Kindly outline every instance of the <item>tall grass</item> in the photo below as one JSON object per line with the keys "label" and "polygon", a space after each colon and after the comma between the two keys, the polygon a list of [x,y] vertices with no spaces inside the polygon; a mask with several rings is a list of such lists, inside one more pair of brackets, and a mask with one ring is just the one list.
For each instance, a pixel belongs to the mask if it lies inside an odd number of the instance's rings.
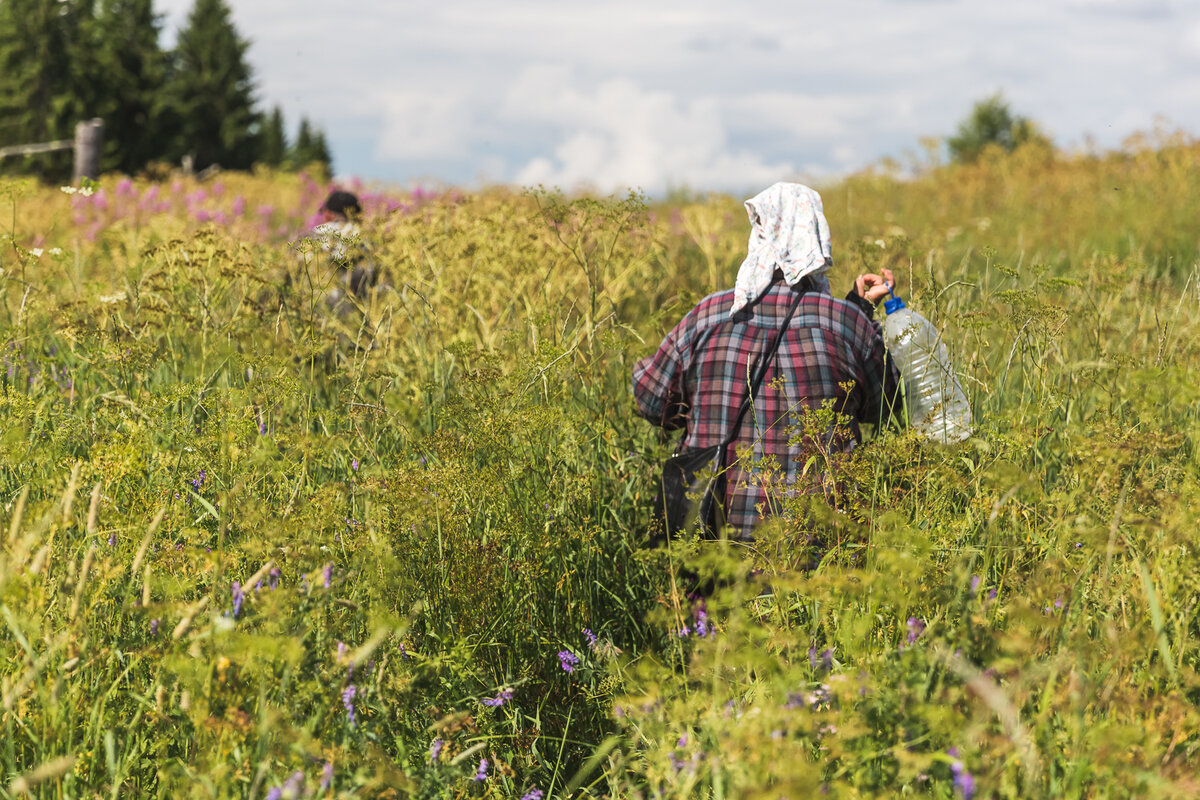
{"label": "tall grass", "polygon": [[[1026,151],[969,167],[936,167],[906,181],[877,170],[822,189],[835,238],[835,289],[864,269],[895,268],[905,296],[944,330],[980,423],[976,437],[957,447],[935,448],[904,432],[880,431],[848,459],[825,458],[838,494],[793,502],[753,545],[684,541],[648,548],[651,481],[669,446],[632,413],[629,372],[700,295],[730,285],[749,233],[737,199],[646,206],[641,198],[570,198],[552,193],[379,197],[364,226],[389,274],[387,285],[347,314],[328,314],[323,296],[337,278],[311,243],[282,241],[283,211],[266,232],[231,214],[221,228],[182,207],[72,218],[74,197],[51,188],[6,184],[0,283],[0,501],[0,643],[1,796],[526,796],[897,796],[1097,797],[1194,796],[1200,733],[1197,673],[1197,299],[1197,145],[1162,137],[1101,157]],[[268,175],[225,178],[242,207],[288,209],[323,192]],[[723,588],[701,605],[674,577],[679,566],[720,575]],[[99,185],[114,199],[120,178]]]}

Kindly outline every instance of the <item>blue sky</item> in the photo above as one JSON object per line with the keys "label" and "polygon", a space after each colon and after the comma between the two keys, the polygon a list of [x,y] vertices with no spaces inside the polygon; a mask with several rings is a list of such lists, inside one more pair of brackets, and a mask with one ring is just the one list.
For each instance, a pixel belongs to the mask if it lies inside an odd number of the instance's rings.
{"label": "blue sky", "polygon": [[[975,101],[1002,90],[1014,111],[1033,118],[1061,148],[1116,148],[1128,135],[1163,125],[1200,134],[1200,2],[1192,0],[859,0],[742,3],[614,0],[586,3],[573,0],[446,0],[436,3],[405,0],[228,0],[239,31],[248,38],[262,106],[280,105],[293,126],[303,114],[326,131],[339,175],[402,185],[543,184],[613,191],[635,186],[655,195],[676,186],[743,194],[784,178],[818,181],[921,150],[920,139],[950,135]],[[158,0],[168,44],[192,0]]]}

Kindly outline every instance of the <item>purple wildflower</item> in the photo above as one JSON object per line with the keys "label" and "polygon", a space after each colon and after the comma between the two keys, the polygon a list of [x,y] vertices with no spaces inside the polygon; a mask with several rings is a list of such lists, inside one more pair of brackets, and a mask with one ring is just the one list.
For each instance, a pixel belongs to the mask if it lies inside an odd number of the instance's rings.
{"label": "purple wildflower", "polygon": [[970,590],[973,594],[977,592],[981,583],[981,577],[977,575],[972,576],[970,583]]}
{"label": "purple wildflower", "polygon": [[111,547],[115,547],[116,541],[115,533],[112,533],[108,539],[108,545]]}
{"label": "purple wildflower", "polygon": [[356,727],[356,718],[354,702],[355,697],[358,691],[356,685],[350,683],[342,693],[342,702],[347,711],[348,719],[352,727]]}
{"label": "purple wildflower", "polygon": [[475,782],[479,782],[487,779],[488,775],[488,770],[489,762],[485,757],[480,762],[473,780]]}
{"label": "purple wildflower", "polygon": [[353,459],[351,463],[352,470],[357,471],[360,463],[358,459]]}
{"label": "purple wildflower", "polygon": [[150,627],[150,632],[151,636],[157,636],[160,620],[157,618],[151,620]]}
{"label": "purple wildflower", "polygon": [[433,740],[430,747],[430,761],[437,761],[441,751],[444,745],[444,741],[439,737]]}
{"label": "purple wildflower", "polygon": [[277,588],[279,584],[281,576],[281,571],[277,568],[273,567],[268,574],[268,587],[273,590]]}
{"label": "purple wildflower", "polygon": [[811,667],[815,670],[826,672],[831,671],[833,666],[833,653],[831,648],[827,648],[818,654],[818,652],[815,644],[810,647],[808,654]]}
{"label": "purple wildflower", "polygon": [[595,650],[598,642],[598,639],[592,631],[588,628],[584,628],[582,631],[586,638],[589,649]]}
{"label": "purple wildflower", "polygon": [[543,800],[544,792],[539,789],[533,789],[522,796],[521,800]]}
{"label": "purple wildflower", "polygon": [[579,662],[578,657],[569,650],[563,650],[558,653],[558,657],[562,670],[568,673],[572,673]]}
{"label": "purple wildflower", "polygon": [[960,761],[955,761],[951,766],[951,770],[954,776],[953,785],[955,789],[964,800],[971,800],[976,791],[975,781],[973,777],[964,767]]}
{"label": "purple wildflower", "polygon": [[323,569],[323,584],[326,589],[330,588],[332,575],[332,562],[328,562]]}
{"label": "purple wildflower", "polygon": [[233,581],[231,592],[232,598],[233,610],[232,617],[237,618],[240,612],[244,599],[244,593],[241,588],[239,582]]}
{"label": "purple wildflower", "polygon": [[915,617],[910,617],[907,622],[907,643],[910,645],[914,644],[924,631],[926,627],[926,623],[922,620]]}
{"label": "purple wildflower", "polygon": [[502,706],[505,702],[513,697],[513,693],[511,689],[504,689],[494,697],[490,698],[486,698],[481,701],[483,705],[494,708]]}
{"label": "purple wildflower", "polygon": [[287,780],[284,784],[283,789],[284,794],[290,798],[298,798],[302,796],[304,792],[305,776],[302,771],[296,770]]}
{"label": "purple wildflower", "polygon": [[326,761],[323,768],[322,775],[322,779],[320,785],[320,791],[323,792],[327,791],[332,785],[334,772],[334,768],[332,762]]}
{"label": "purple wildflower", "polygon": [[282,796],[282,789],[279,787],[272,787],[268,792],[266,796],[266,800],[281,800]]}

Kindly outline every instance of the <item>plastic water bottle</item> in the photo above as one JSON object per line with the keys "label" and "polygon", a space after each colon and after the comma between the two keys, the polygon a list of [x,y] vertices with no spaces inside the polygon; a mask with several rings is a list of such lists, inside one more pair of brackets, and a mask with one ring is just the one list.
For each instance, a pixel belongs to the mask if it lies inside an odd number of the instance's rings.
{"label": "plastic water bottle", "polygon": [[927,319],[907,307],[903,300],[893,294],[885,303],[886,317],[883,324],[885,344],[901,372],[910,425],[927,438],[942,443],[961,442],[971,434],[972,420],[970,405],[950,363],[947,350],[937,330]]}

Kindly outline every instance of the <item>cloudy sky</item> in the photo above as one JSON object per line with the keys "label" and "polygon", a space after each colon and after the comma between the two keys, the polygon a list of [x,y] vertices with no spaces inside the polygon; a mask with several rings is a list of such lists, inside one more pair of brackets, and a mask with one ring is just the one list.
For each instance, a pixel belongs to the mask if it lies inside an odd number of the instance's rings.
{"label": "cloudy sky", "polygon": [[[602,3],[573,0],[227,0],[240,33],[252,41],[249,53],[263,107],[279,104],[292,125],[304,115],[326,131],[339,175],[410,186],[417,183],[586,185],[606,191],[635,186],[655,195],[673,187],[748,193],[784,177],[818,180],[919,151],[921,138],[951,134],[975,101],[1002,90],[1014,111],[1033,118],[1062,148],[1115,148],[1131,133],[1151,130],[1157,121],[1200,135],[1200,0],[852,0],[737,3],[726,0],[608,0]],[[158,0],[169,45],[193,0]]]}

